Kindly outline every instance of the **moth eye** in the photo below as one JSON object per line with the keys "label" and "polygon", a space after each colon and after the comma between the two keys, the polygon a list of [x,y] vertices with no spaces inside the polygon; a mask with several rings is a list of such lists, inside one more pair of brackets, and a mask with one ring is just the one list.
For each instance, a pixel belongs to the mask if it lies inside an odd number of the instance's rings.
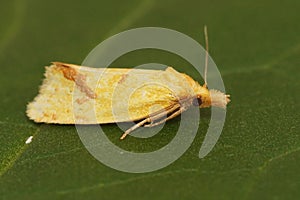
{"label": "moth eye", "polygon": [[192,103],[193,103],[194,106],[200,106],[202,103],[201,97],[197,97],[199,98],[194,98]]}

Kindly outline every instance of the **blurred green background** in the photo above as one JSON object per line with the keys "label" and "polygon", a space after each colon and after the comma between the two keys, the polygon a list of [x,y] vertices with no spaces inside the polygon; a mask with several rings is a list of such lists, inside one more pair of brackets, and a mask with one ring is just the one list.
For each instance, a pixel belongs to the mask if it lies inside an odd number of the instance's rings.
{"label": "blurred green background", "polygon": [[[33,0],[2,0],[0,8],[0,61],[1,65],[0,80],[0,199],[196,199],[300,199],[300,158],[299,105],[300,25],[300,1],[290,0],[285,1],[275,0],[232,0],[228,1],[214,0],[210,1],[156,0],[99,1],[93,0],[80,1],[62,0],[43,1]],[[232,101],[228,107],[226,122],[221,137],[212,152],[202,160],[198,159],[198,152],[209,124],[209,109],[204,109],[196,139],[184,155],[171,165],[158,171],[144,174],[129,174],[117,171],[105,166],[92,157],[83,146],[73,126],[63,126],[36,124],[28,120],[25,114],[26,104],[36,96],[43,77],[44,67],[52,61],[61,61],[80,64],[91,49],[105,39],[121,31],[137,27],[151,26],[170,28],[188,35],[203,44],[203,25],[208,24],[209,31],[210,53],[220,70],[228,93],[232,94]],[[104,126],[110,139],[122,148],[135,151],[148,151],[162,147],[173,138],[180,119],[177,118],[167,123],[161,133],[145,141],[129,137],[121,143],[118,139],[122,131],[113,124]],[[173,66],[179,71],[187,73],[201,81],[196,74],[189,70],[186,62],[174,55],[165,52],[148,50],[131,53],[122,57],[113,64],[117,67],[133,67],[138,64],[150,62],[159,62]],[[24,144],[29,135],[34,135],[33,142],[28,145]]]}

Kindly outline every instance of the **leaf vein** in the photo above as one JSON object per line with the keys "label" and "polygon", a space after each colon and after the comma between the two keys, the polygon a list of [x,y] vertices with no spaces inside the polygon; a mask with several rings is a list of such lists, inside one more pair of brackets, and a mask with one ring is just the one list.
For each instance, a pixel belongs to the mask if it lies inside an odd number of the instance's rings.
{"label": "leaf vein", "polygon": [[[5,174],[13,167],[16,162],[26,150],[27,149],[29,145],[24,142],[24,144],[19,150],[16,154],[14,158],[8,162],[8,163],[4,168],[0,169],[0,179]],[[34,137],[39,133],[40,129],[40,127],[38,127],[34,133],[33,136]]]}

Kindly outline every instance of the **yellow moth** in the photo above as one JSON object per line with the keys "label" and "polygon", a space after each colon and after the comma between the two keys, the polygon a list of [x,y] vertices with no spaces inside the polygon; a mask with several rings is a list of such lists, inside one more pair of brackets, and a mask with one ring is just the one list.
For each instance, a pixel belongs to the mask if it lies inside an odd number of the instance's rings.
{"label": "yellow moth", "polygon": [[[139,121],[134,126],[130,128],[122,135],[121,139],[137,128],[142,126],[147,127],[152,127],[160,124],[179,115],[192,106],[198,106],[201,108],[215,106],[225,108],[229,101],[229,96],[217,90],[208,90],[206,82],[207,62],[206,56],[205,78],[205,83],[202,87],[188,75],[181,73],[170,67],[164,70],[129,69],[113,68],[95,68],[57,62],[53,62],[52,65],[46,68],[45,78],[39,91],[39,95],[27,106],[27,116],[36,122],[60,124],[101,124],[134,121]],[[206,47],[208,51],[207,33],[205,27],[206,43]]]}

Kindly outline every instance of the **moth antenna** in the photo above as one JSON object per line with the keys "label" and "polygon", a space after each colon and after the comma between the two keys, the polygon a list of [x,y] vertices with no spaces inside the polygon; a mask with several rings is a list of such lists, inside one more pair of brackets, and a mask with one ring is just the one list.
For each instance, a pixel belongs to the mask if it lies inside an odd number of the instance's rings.
{"label": "moth antenna", "polygon": [[205,81],[204,86],[205,87],[207,88],[207,76],[208,60],[208,54],[209,50],[208,37],[207,27],[205,24],[204,29],[205,40],[206,46],[206,50],[205,61],[204,76],[204,83]]}

